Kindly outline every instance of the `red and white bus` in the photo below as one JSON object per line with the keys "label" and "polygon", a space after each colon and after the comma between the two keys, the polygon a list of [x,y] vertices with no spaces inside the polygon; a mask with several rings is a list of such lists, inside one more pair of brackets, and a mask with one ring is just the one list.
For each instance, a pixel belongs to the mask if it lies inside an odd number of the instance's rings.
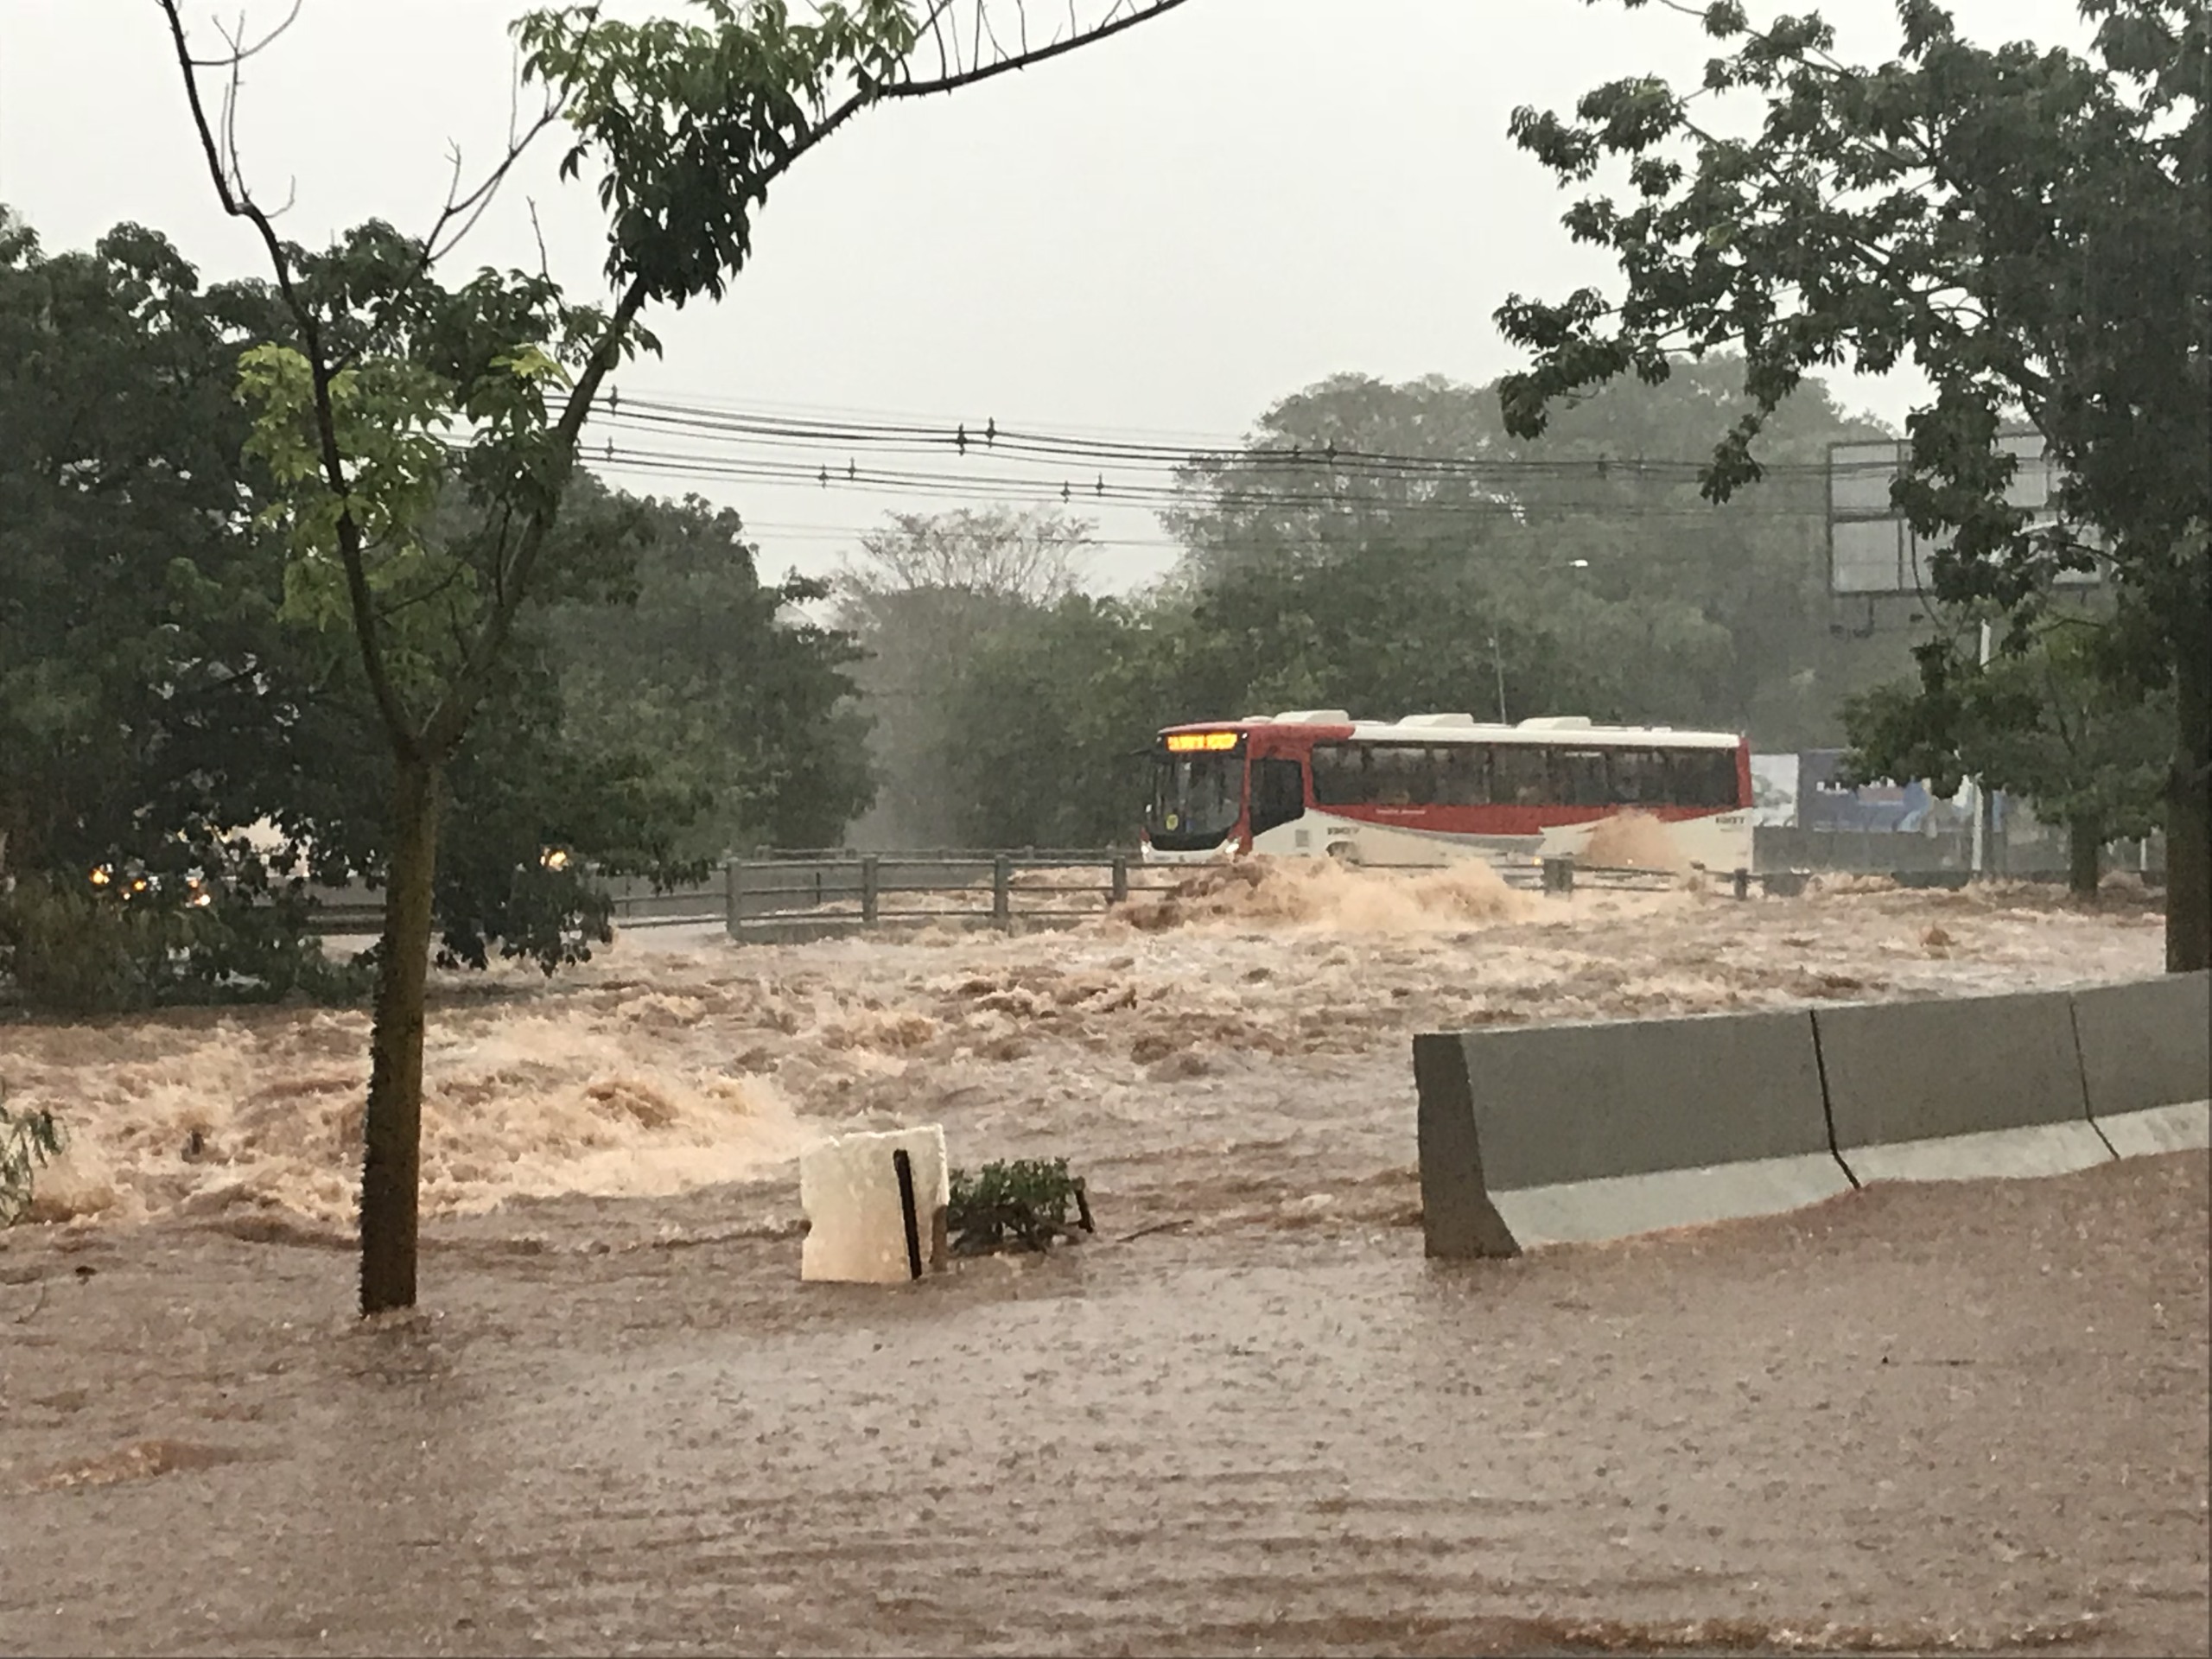
{"label": "red and white bus", "polygon": [[1485,725],[1466,714],[1421,714],[1395,721],[1353,721],[1344,710],[1327,709],[1171,727],[1159,734],[1142,837],[1147,861],[1198,862],[1249,853],[1338,858],[1369,866],[1435,866],[1472,855],[1506,863],[1584,855],[1599,823],[1630,811],[1662,823],[1676,864],[1720,871],[1751,866],[1751,787],[1748,741],[1735,734],[1595,725],[1584,717],[1551,717]]}

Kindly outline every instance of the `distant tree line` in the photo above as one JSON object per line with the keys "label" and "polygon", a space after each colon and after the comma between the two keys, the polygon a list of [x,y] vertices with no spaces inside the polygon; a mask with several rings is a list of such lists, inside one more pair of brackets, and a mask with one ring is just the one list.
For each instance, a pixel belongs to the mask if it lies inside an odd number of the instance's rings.
{"label": "distant tree line", "polygon": [[[1664,384],[1624,383],[1599,391],[1534,441],[1505,432],[1497,386],[1339,376],[1288,397],[1263,414],[1242,450],[1182,467],[1165,524],[1185,550],[1169,578],[1134,596],[1084,591],[1091,525],[1056,508],[897,519],[840,580],[841,620],[871,655],[860,672],[882,791],[859,833],[882,844],[1084,845],[1130,841],[1139,813],[1147,741],[1164,723],[1336,706],[1368,718],[1460,709],[1484,719],[1578,712],[1599,720],[1739,729],[1777,748],[1840,741],[1842,701],[1909,668],[1909,638],[1839,639],[1827,585],[1825,463],[1830,442],[1883,435],[1810,380],[1777,416],[1761,446],[1770,472],[1764,486],[1724,507],[1698,495],[1699,435],[1743,406],[1740,360],[1681,363]],[[1012,543],[1053,550],[1051,560],[1007,558]]]}

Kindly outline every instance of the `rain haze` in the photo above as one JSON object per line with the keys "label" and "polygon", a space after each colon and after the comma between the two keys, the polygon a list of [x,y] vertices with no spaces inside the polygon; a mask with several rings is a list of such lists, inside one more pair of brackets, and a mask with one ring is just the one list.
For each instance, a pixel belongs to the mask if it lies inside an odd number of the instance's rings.
{"label": "rain haze", "polygon": [[[1773,50],[1786,0],[1042,0],[1134,27],[926,100],[935,53],[893,64],[919,0],[872,0],[824,52],[858,116],[822,124],[772,0],[608,0],[608,13],[711,22],[696,53],[592,27],[553,66],[588,154],[574,182],[545,130],[442,267],[356,227],[422,236],[531,120],[505,0],[303,0],[213,124],[296,257],[221,213],[165,22],[181,14],[218,101],[222,29],[278,26],[286,1],[0,0],[0,1652],[1401,1654],[2212,1653],[2212,453],[2207,341],[2212,213],[2180,120],[2212,38],[2186,0],[2122,0],[2120,68],[2067,0],[1953,0],[1963,40],[1899,35],[1930,0],[1823,0],[1847,67],[1798,59],[1786,124],[1761,95],[1655,99]],[[1694,162],[1595,181],[1667,205],[1577,246],[1555,175],[1508,136],[1527,108],[1640,136]],[[1609,327],[1724,346],[1592,387],[1585,340],[1540,307],[1590,286]],[[1800,350],[1738,489],[1712,469],[1745,375]],[[677,86],[715,114],[674,160],[623,140]],[[609,252],[596,172],[607,159],[664,216]],[[719,302],[628,308],[706,287],[735,217],[753,249]],[[1925,359],[1878,380],[1818,358],[1832,340],[1882,363],[1903,329]],[[1535,435],[1502,378],[1531,369],[1552,419]],[[605,372],[642,321],[661,349]],[[2020,37],[2088,55],[1984,53]]]}

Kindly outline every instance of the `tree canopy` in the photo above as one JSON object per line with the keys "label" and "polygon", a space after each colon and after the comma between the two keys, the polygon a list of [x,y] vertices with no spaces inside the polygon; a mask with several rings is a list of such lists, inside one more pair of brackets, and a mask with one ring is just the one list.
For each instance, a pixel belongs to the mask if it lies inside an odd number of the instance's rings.
{"label": "tree canopy", "polygon": [[[1078,591],[1093,545],[1093,524],[1055,507],[992,508],[895,513],[861,537],[858,556],[845,561],[833,584],[836,618],[862,651],[856,675],[870,721],[868,761],[876,786],[870,810],[854,829],[861,844],[933,848],[992,840],[983,828],[1034,817],[980,806],[960,758],[988,739],[964,687],[989,639],[1022,637],[1052,607]],[[1020,838],[1009,844],[1051,845]]]}
{"label": "tree canopy", "polygon": [[794,575],[765,583],[738,514],[694,498],[633,504],[636,553],[623,603],[613,606],[555,606],[545,620],[570,735],[592,748],[649,756],[669,785],[688,790],[699,810],[676,844],[688,858],[709,858],[760,845],[805,848],[834,845],[873,797],[853,670],[864,654],[849,634],[812,620],[830,593],[826,583]]}
{"label": "tree canopy", "polygon": [[[1707,495],[1725,499],[1763,474],[1751,445],[1776,410],[1813,370],[1843,364],[1876,374],[1910,362],[1930,379],[1934,395],[1910,420],[1910,460],[1894,496],[1921,535],[1949,538],[1934,564],[1935,594],[1962,620],[1993,607],[2010,654],[2030,652],[2061,572],[2100,569],[2113,590],[2108,626],[2122,647],[2097,658],[2121,690],[2173,686],[2174,730],[2167,772],[2170,967],[2212,962],[2212,18],[2193,0],[2082,0],[2095,34],[2091,52],[1969,42],[1936,0],[1897,0],[1902,52],[1879,66],[1840,61],[1831,27],[1811,12],[1758,27],[1734,0],[1695,13],[1720,49],[1694,90],[1639,76],[1593,89],[1568,116],[1523,108],[1512,119],[1516,141],[1569,187],[1617,181],[1575,200],[1564,219],[1570,233],[1618,261],[1619,291],[1586,289],[1555,302],[1514,296],[1497,313],[1500,327],[1535,357],[1501,389],[1509,427],[1534,435],[1561,400],[1625,374],[1664,380],[1677,353],[1740,347],[1752,405],[1719,431],[1703,478]],[[2064,477],[2054,518],[2042,523],[2006,498],[2015,463],[1995,439],[2015,417],[2038,431]],[[1730,130],[1726,111],[1742,104],[1760,112],[1753,131]]]}
{"label": "tree canopy", "polygon": [[[353,993],[355,976],[322,966],[305,887],[386,879],[385,747],[350,638],[325,627],[266,509],[276,495],[268,472],[245,454],[251,418],[237,396],[240,362],[283,327],[275,297],[254,283],[208,287],[158,232],[120,226],[91,251],[47,255],[28,226],[10,219],[0,257],[0,870],[18,882],[0,918],[0,966],[32,1000],[85,1010],[179,998]],[[607,938],[609,905],[593,870],[677,875],[734,837],[832,839],[865,788],[845,670],[854,648],[791,610],[817,588],[760,584],[733,514],[615,495],[582,475],[571,480],[550,567],[567,575],[543,618],[524,621],[489,685],[479,726],[454,758],[433,912],[442,955],[475,966],[500,952],[556,967]],[[435,560],[483,532],[460,492],[447,488],[422,515],[423,557]]]}
{"label": "tree canopy", "polygon": [[1860,782],[1883,777],[1929,779],[1937,795],[1953,795],[1966,777],[2027,801],[2041,818],[2067,826],[2071,850],[2070,885],[2078,895],[2093,894],[2100,880],[2100,851],[2109,840],[2145,836],[2164,825],[2165,765],[2172,722],[2170,692],[2139,695],[2098,657],[2112,647],[2109,633],[2076,626],[2048,627],[2031,651],[2000,656],[1986,667],[1966,657],[1948,636],[1933,642],[1920,681],[1880,686],[1852,700],[1847,708],[1850,774]]}
{"label": "tree canopy", "polygon": [[208,288],[156,232],[119,226],[92,251],[48,257],[21,221],[0,221],[0,837],[16,869],[86,868],[105,857],[156,855],[181,833],[200,857],[225,825],[250,822],[272,806],[264,758],[245,732],[285,735],[278,709],[293,663],[269,661],[274,642],[267,549],[245,520],[253,478],[239,458],[248,425],[233,397],[238,353],[273,323],[267,297],[248,284]]}

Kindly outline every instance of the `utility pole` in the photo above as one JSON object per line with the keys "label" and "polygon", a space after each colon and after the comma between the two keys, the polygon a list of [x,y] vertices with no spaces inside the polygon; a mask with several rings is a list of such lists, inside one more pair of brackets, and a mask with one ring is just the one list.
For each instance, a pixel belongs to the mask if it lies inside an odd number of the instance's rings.
{"label": "utility pole", "polygon": [[[1986,874],[1993,829],[1993,800],[1978,774],[1973,780],[1973,809],[1971,873],[1977,880]],[[1985,671],[1990,662],[1992,652],[1992,631],[1990,623],[1986,620],[1980,623],[1978,657],[1980,668]]]}

